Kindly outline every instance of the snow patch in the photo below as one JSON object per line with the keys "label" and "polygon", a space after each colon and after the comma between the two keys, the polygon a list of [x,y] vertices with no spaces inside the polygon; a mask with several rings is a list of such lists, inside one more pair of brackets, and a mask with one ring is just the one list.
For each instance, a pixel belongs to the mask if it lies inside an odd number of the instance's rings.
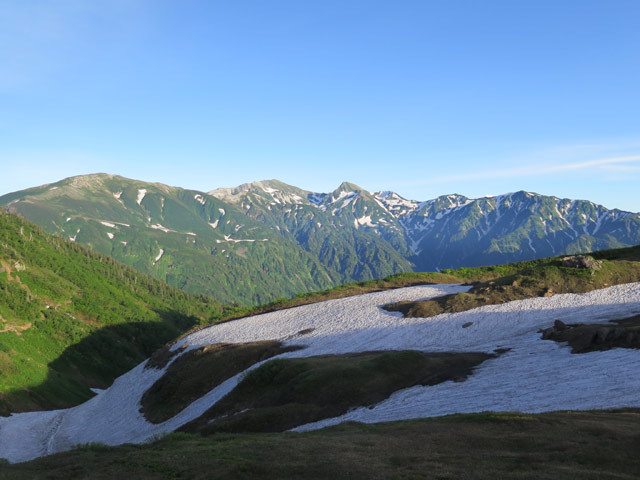
{"label": "snow patch", "polygon": [[[191,334],[177,342],[172,348],[177,350],[187,343],[192,348],[224,342],[237,343],[279,338],[287,345],[301,345],[307,348],[283,354],[279,358],[288,358],[390,349],[412,349],[437,352],[468,351],[492,352],[497,348],[512,348],[508,353],[482,363],[465,382],[446,382],[433,386],[417,386],[399,391],[372,407],[352,409],[344,415],[301,426],[295,430],[310,430],[347,421],[375,422],[485,411],[512,411],[533,412],[631,407],[640,407],[640,375],[640,352],[632,349],[620,349],[576,355],[566,345],[542,339],[539,330],[551,326],[559,316],[567,323],[599,323],[640,313],[640,282],[580,294],[561,294],[481,307],[466,312],[442,314],[431,318],[403,318],[382,310],[380,306],[392,302],[417,300],[466,291],[469,287],[458,285],[416,286],[327,301],[250,317],[209,327]],[[22,413],[0,418],[0,456],[18,462],[70,449],[74,444],[96,442],[112,445],[143,442],[156,435],[171,431],[199,416],[236,386],[247,371],[226,380],[166,422],[151,425],[139,412],[141,395],[164,374],[164,369],[144,369],[144,362],[114,381],[111,387],[79,406],[63,410]],[[308,336],[294,337],[295,333],[310,328],[314,329]],[[473,322],[471,328],[461,328],[468,321]]]}
{"label": "snow patch", "polygon": [[378,225],[374,223],[373,223],[370,215],[369,215],[356,219],[355,221],[357,224],[371,227],[375,227]]}
{"label": "snow patch", "polygon": [[159,224],[154,224],[149,227],[155,230],[160,230],[166,233],[173,232],[175,232],[175,230],[170,230],[172,229],[167,228],[162,225],[158,223]]}
{"label": "snow patch", "polygon": [[114,238],[114,234],[110,232],[107,232],[106,235],[107,235],[109,239],[113,239]]}
{"label": "snow patch", "polygon": [[138,205],[141,205],[141,203],[147,192],[147,190],[145,189],[138,189],[137,193],[137,197],[136,201]]}
{"label": "snow patch", "polygon": [[195,196],[194,194],[194,199],[200,203],[200,204],[205,205],[206,203],[206,201],[202,195],[196,194]]}
{"label": "snow patch", "polygon": [[152,263],[152,266],[156,266],[154,265],[160,260],[164,253],[164,251],[161,247],[159,250],[159,253],[155,258]]}

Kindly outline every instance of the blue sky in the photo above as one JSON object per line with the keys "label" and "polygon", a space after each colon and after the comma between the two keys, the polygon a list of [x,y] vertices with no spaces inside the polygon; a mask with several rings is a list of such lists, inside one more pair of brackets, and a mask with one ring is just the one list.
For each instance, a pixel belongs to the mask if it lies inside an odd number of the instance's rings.
{"label": "blue sky", "polygon": [[0,3],[0,194],[80,174],[105,172],[203,190],[274,177],[313,191],[330,191],[346,179],[370,190],[391,189],[406,197],[422,200],[453,192],[475,197],[523,189],[562,197],[591,199],[608,207],[640,211],[640,2],[634,0],[582,1],[437,1],[161,0],[5,0]]}

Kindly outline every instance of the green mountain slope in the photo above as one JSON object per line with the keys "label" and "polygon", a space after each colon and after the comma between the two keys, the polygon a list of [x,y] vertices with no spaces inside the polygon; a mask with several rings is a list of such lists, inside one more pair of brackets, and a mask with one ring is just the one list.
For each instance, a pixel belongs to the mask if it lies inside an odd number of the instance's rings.
{"label": "green mountain slope", "polygon": [[254,305],[355,281],[364,281],[410,271],[437,271],[443,269],[496,264],[636,245],[640,243],[640,214],[609,209],[585,200],[572,200],[523,192],[473,199],[453,194],[422,202],[405,199],[392,192],[371,193],[352,183],[344,182],[331,193],[315,193],[275,180],[260,181],[206,193],[101,174],[75,177],[0,197],[0,204],[42,226],[45,230],[83,244],[186,291],[207,294],[222,302]]}
{"label": "green mountain slope", "polygon": [[[367,280],[412,270],[412,264],[406,257],[410,254],[398,223],[388,215],[372,195],[356,185],[345,182],[332,193],[319,195],[297,188],[276,180],[271,180],[242,185],[234,189],[219,189],[208,193],[215,197],[238,206],[242,212],[281,233],[283,237],[293,240],[320,261],[337,283]],[[379,222],[380,228],[371,228]]]}
{"label": "green mountain slope", "polygon": [[412,249],[416,254],[415,261],[418,270],[429,270],[494,264],[534,259],[563,254],[570,254],[637,245],[640,241],[640,215],[615,209],[611,210],[586,200],[571,200],[521,191],[500,196],[472,199],[459,195],[448,195],[414,206],[415,210],[402,213],[399,217],[411,242]]}
{"label": "green mountain slope", "polygon": [[321,289],[336,284],[339,279],[329,274],[320,262],[291,239],[285,238],[276,231],[245,215],[235,206],[221,201],[204,193],[137,181],[105,174],[69,178],[53,184],[0,197],[0,204],[40,225],[47,231],[87,246],[188,292],[207,294],[224,303],[256,304],[305,291]]}
{"label": "green mountain slope", "polygon": [[217,302],[202,296],[193,296],[144,275],[110,258],[82,246],[46,233],[36,226],[0,209],[0,413],[67,406],[82,402],[93,395],[89,387],[105,388],[115,378],[145,359],[160,346],[189,328],[220,315],[222,308]]}

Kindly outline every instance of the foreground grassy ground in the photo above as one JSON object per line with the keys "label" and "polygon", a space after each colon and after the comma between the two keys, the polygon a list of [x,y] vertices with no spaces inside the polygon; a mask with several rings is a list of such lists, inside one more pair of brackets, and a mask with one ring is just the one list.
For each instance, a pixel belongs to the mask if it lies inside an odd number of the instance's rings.
{"label": "foreground grassy ground", "polygon": [[246,478],[269,479],[293,478],[316,479],[336,478],[369,479],[395,478],[472,479],[631,479],[640,477],[640,411],[622,411],[560,412],[532,415],[513,413],[492,413],[465,415],[371,425],[347,424],[315,432],[267,434],[219,434],[208,437],[185,434],[174,434],[151,444],[110,447],[91,445],[22,464],[0,466],[0,479],[96,479],[129,478],[152,479],[199,478],[235,479]]}

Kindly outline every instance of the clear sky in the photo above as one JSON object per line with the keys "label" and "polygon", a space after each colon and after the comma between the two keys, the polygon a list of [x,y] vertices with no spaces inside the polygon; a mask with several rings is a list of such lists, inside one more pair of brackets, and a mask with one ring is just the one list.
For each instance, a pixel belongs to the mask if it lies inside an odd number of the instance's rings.
{"label": "clear sky", "polygon": [[588,199],[612,208],[640,211],[640,2],[636,0],[524,0],[520,1],[338,0],[0,0],[0,194],[80,174],[104,172],[202,190],[273,178],[314,191],[331,191],[346,179],[370,190],[393,190],[408,198],[423,200],[451,192],[476,197],[523,189],[563,197]]}

